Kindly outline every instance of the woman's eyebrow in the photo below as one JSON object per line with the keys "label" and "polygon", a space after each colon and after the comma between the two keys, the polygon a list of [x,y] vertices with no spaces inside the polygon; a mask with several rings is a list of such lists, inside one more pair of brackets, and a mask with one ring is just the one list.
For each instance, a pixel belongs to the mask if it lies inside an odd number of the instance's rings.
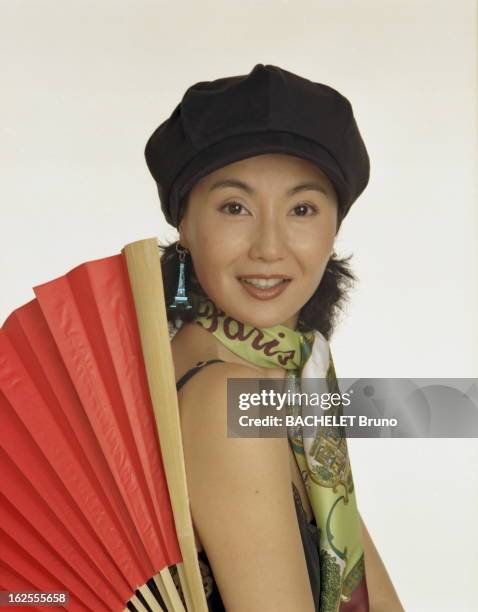
{"label": "woman's eyebrow", "polygon": [[[243,181],[236,179],[222,179],[213,183],[209,188],[209,192],[224,187],[235,187],[243,190],[250,195],[254,195],[256,193],[255,189]],[[328,192],[324,188],[320,182],[314,181],[308,181],[299,184],[289,190],[286,194],[289,197],[301,191],[311,190],[320,192],[328,196]]]}
{"label": "woman's eyebrow", "polygon": [[310,182],[305,182],[297,185],[288,191],[286,195],[291,196],[301,191],[307,191],[309,190],[318,191],[328,196],[328,193],[321,183],[316,181],[308,181]]}

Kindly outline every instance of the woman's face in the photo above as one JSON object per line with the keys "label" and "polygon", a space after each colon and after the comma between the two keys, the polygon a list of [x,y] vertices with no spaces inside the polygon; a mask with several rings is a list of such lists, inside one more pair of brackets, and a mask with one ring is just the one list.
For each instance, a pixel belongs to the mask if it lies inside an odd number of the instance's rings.
{"label": "woman's face", "polygon": [[[190,192],[187,209],[179,227],[180,243],[190,251],[199,283],[215,304],[233,318],[256,327],[270,327],[281,323],[295,329],[300,310],[317,289],[332,251],[337,225],[337,197],[333,185],[324,173],[313,163],[295,156],[280,154],[263,154],[232,163],[200,179]],[[242,277],[266,277],[277,274],[288,279],[279,289],[266,290],[246,284]]]}

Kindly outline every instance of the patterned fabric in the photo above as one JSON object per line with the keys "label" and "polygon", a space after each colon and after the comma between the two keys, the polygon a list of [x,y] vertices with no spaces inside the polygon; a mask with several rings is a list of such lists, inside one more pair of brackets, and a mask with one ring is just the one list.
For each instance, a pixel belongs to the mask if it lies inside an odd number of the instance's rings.
{"label": "patterned fabric", "polygon": [[232,352],[261,367],[268,367],[279,366],[288,370],[298,370],[304,358],[302,352],[304,336],[309,342],[313,342],[314,332],[307,332],[301,335],[286,326],[280,325],[273,328],[265,328],[261,329],[246,325],[227,316],[215,306],[211,300],[201,302],[199,309],[200,315],[195,319],[197,323],[204,327],[213,334]]}
{"label": "patterned fabric", "polygon": [[[358,610],[367,611],[368,607],[361,528],[345,435],[338,427],[317,427],[313,437],[304,437],[301,427],[288,429],[288,437],[303,479],[316,521],[321,533],[320,549],[321,599],[320,612],[336,612],[342,604],[360,598]],[[233,353],[261,367],[274,367],[278,365],[286,369],[286,382],[300,392],[302,379],[315,378],[324,378],[328,393],[340,392],[328,342],[319,331],[298,332],[283,325],[260,329],[233,319],[220,310],[208,299],[201,303],[195,322],[211,333]],[[328,414],[341,414],[341,407],[329,410]],[[300,406],[292,406],[294,414],[300,414]]]}
{"label": "patterned fabric", "polygon": [[[199,566],[203,584],[204,591],[206,598],[210,597],[213,591],[214,585],[214,581],[210,566],[204,560],[204,556],[198,553],[198,558]],[[184,597],[181,584],[179,579],[179,575],[176,566],[170,567],[170,572],[174,583],[180,595],[184,605],[186,604]]]}

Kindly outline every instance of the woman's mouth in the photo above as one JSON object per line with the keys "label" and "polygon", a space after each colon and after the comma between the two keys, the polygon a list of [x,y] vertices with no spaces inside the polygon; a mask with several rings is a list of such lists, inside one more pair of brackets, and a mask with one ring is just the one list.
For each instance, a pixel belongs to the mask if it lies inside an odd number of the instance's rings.
{"label": "woman's mouth", "polygon": [[274,298],[283,292],[291,281],[291,278],[277,278],[271,279],[257,278],[240,278],[238,279],[245,290],[253,297],[260,300],[265,300]]}

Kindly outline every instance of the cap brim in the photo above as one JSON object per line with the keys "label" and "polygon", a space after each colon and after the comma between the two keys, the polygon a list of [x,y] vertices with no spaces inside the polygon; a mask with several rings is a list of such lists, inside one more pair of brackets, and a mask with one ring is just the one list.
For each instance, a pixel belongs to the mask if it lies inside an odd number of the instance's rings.
{"label": "cap brim", "polygon": [[333,156],[324,148],[313,141],[289,132],[266,132],[243,133],[235,135],[214,144],[203,150],[186,165],[175,180],[170,190],[168,206],[171,220],[176,227],[178,223],[179,209],[180,203],[197,181],[212,172],[229,164],[246,158],[268,153],[280,153],[293,155],[316,163],[327,176],[335,188],[341,213],[345,213],[348,207],[349,189],[339,165]]}

